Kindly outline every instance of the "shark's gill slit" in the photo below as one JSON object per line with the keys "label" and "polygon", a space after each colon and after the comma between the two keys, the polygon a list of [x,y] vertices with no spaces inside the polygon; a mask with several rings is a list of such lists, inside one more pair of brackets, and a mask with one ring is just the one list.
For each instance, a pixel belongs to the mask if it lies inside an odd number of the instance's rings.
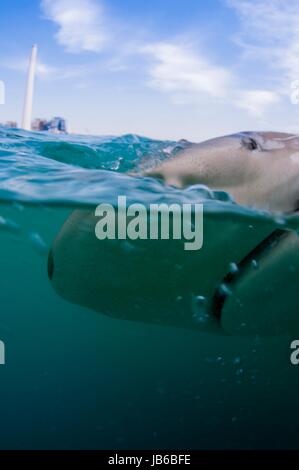
{"label": "shark's gill slit", "polygon": [[48,276],[50,280],[52,280],[54,272],[54,258],[52,248],[49,252],[48,259],[48,266],[47,264],[48,272]]}

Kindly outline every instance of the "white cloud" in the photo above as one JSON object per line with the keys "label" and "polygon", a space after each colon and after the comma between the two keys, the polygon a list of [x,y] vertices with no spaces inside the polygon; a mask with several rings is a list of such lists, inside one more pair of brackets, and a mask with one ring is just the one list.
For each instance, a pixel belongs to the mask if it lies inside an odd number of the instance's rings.
{"label": "white cloud", "polygon": [[[86,68],[81,65],[77,66],[61,67],[53,66],[45,63],[38,59],[37,66],[37,75],[40,79],[47,80],[60,80],[71,78],[81,77],[86,75]],[[28,58],[9,58],[11,59],[1,61],[0,64],[2,67],[18,72],[26,73],[28,69]]]}
{"label": "white cloud", "polygon": [[[121,71],[125,69],[127,56],[141,55],[146,59],[148,66],[147,72],[148,76],[147,85],[169,94],[175,104],[200,103],[203,96],[208,96],[212,100],[219,100],[235,107],[242,108],[252,115],[260,116],[279,100],[279,95],[275,90],[259,89],[244,89],[241,85],[241,80],[232,68],[214,63],[206,52],[196,50],[188,44],[172,40],[140,44],[130,49],[129,45],[130,41],[128,37],[120,43],[117,40],[117,55],[106,62],[106,66],[110,71],[114,70]],[[74,52],[91,51],[100,53],[107,40],[107,35],[103,26],[109,20],[104,16],[102,0],[42,0],[43,9],[47,17],[56,23],[59,29],[56,37],[59,43],[65,47],[67,51]],[[268,54],[269,45],[274,40],[273,30],[283,26],[284,35],[289,35],[287,21],[290,11],[286,8],[282,19],[282,0],[227,0],[229,6],[235,10],[241,19],[242,29],[242,40],[252,38],[259,42],[246,43],[246,50],[248,54],[258,47],[257,55]],[[295,54],[289,52],[284,58],[285,66],[290,68],[299,67],[299,60]],[[59,75],[59,71],[52,68],[40,66],[40,76],[52,78]],[[78,70],[63,70],[62,76],[69,77]],[[116,39],[110,38],[113,53]],[[271,57],[275,54],[277,50],[274,46],[271,51]],[[261,50],[261,43],[268,46]]]}
{"label": "white cloud", "polygon": [[257,117],[261,117],[268,108],[279,101],[279,96],[274,92],[266,90],[244,90],[237,93],[234,101],[235,105],[248,111],[252,115]]}
{"label": "white cloud", "polygon": [[58,27],[58,31],[56,34],[56,39],[59,44],[65,47],[68,52],[80,52],[85,51],[96,52],[100,52],[106,43],[108,38],[104,25],[104,17],[103,8],[101,2],[92,0],[42,0],[42,8],[44,13],[48,19],[53,21]]}
{"label": "white cloud", "polygon": [[211,100],[215,99],[220,100],[230,106],[241,108],[245,110],[251,115],[260,117],[274,104],[279,100],[278,94],[273,91],[261,89],[243,89],[240,84],[240,80],[229,68],[214,64],[204,55],[194,51],[189,47],[168,42],[162,42],[144,46],[141,50],[150,60],[148,85],[161,91],[169,93],[174,104],[182,105],[188,103],[199,104],[204,95],[209,96]]}
{"label": "white cloud", "polygon": [[283,72],[282,81],[291,80],[299,78],[299,5],[298,0],[227,0],[226,4],[235,10],[241,22],[241,32],[239,38],[239,43],[243,48],[246,54],[247,58],[260,59],[267,65],[274,69],[278,69]]}
{"label": "white cloud", "polygon": [[[242,77],[238,76],[237,67],[214,63],[206,49],[197,50],[185,42],[170,40],[145,43],[141,45],[137,38],[139,32],[130,33],[120,41],[119,28],[112,28],[110,19],[103,13],[103,0],[42,0],[42,7],[46,17],[58,25],[57,40],[68,52],[80,52],[89,51],[100,53],[109,40],[110,52],[115,55],[105,59],[105,63],[92,65],[89,71],[103,67],[107,70],[120,72],[126,69],[128,58],[140,59],[140,55],[147,61],[147,85],[169,94],[173,103],[182,105],[192,103],[197,107],[206,96],[216,105],[217,101],[246,111],[251,115],[260,117],[279,101],[284,92],[281,82],[275,89],[266,87],[264,83],[259,87],[250,88],[242,85]],[[286,80],[298,72],[295,78],[299,77],[299,25],[297,10],[294,7],[298,0],[250,0],[223,0],[237,13],[241,23],[241,32],[238,40],[249,59],[262,58],[265,65],[272,62],[274,66],[284,70]],[[47,79],[79,77],[84,76],[84,67],[67,67],[59,68],[40,63],[38,67],[39,77]],[[115,37],[106,34],[108,21]],[[277,31],[279,31],[279,45],[277,38]]]}
{"label": "white cloud", "polygon": [[199,94],[206,93],[215,97],[224,97],[233,81],[231,72],[225,68],[211,63],[207,58],[200,54],[195,54],[190,48],[169,42],[160,42],[144,46],[141,50],[151,61],[149,69],[150,79],[149,84],[154,87],[167,92]]}

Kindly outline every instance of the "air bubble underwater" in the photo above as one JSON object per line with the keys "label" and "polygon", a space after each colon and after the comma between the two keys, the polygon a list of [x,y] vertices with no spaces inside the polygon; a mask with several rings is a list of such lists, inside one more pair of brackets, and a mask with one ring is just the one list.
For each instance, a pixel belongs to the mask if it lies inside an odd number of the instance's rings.
{"label": "air bubble underwater", "polygon": [[232,295],[232,291],[231,290],[227,285],[228,284],[222,283],[219,287],[219,294],[226,297],[226,296],[230,296]]}
{"label": "air bubble underwater", "polygon": [[258,269],[259,265],[257,260],[253,259],[251,262],[251,267],[254,269]]}
{"label": "air bubble underwater", "polygon": [[231,274],[235,274],[239,272],[239,270],[238,266],[235,262],[231,262],[233,263],[230,263],[229,268],[229,273]]}
{"label": "air bubble underwater", "polygon": [[192,299],[191,304],[192,316],[195,322],[201,324],[205,324],[210,320],[210,316],[208,312],[207,311],[207,299],[203,296],[198,295],[200,296],[193,296]]}

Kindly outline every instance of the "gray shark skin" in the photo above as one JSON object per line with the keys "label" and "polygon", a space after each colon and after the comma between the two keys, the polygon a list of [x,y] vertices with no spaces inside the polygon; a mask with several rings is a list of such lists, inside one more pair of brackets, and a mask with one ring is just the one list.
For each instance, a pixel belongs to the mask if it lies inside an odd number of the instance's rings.
{"label": "gray shark skin", "polygon": [[[65,223],[53,244],[49,257],[49,278],[56,292],[66,300],[114,318],[182,328],[186,328],[217,335],[285,335],[299,330],[299,304],[296,293],[299,286],[299,241],[296,233],[278,229],[273,222],[257,219],[250,225],[237,215],[231,214],[228,222],[226,217],[204,211],[204,244],[202,249],[190,252],[183,250],[183,240],[98,240],[95,235],[96,218],[94,209],[79,209],[74,212]],[[146,176],[162,179],[167,184],[183,187],[198,183],[229,192],[239,204],[286,213],[295,212],[298,207],[299,185],[299,137],[290,134],[274,133],[254,133],[250,132],[223,137],[185,148],[176,156],[145,172]],[[231,274],[229,266],[233,263],[237,266],[235,272]]]}
{"label": "gray shark skin", "polygon": [[298,208],[299,194],[299,136],[289,134],[270,132],[245,132],[213,139],[197,144],[193,144],[179,152],[176,156],[145,172],[146,175],[162,179],[166,183],[182,188],[194,184],[201,183],[211,188],[224,190],[231,194],[237,203],[273,211],[292,212]]}

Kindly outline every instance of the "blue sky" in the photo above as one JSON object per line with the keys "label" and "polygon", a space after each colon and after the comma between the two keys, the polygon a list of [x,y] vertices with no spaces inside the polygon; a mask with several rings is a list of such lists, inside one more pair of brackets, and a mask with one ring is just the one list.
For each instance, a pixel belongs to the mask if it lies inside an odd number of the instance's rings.
{"label": "blue sky", "polygon": [[113,134],[134,133],[160,138],[186,138],[196,141],[215,136],[245,130],[277,130],[299,132],[299,107],[291,103],[292,82],[299,79],[299,0],[152,0],[148,2],[128,0],[1,0],[1,29],[0,78],[6,85],[6,104],[0,106],[0,121],[21,119],[27,64],[32,42],[39,45],[39,60],[34,109],[34,117],[66,116],[72,133]]}

